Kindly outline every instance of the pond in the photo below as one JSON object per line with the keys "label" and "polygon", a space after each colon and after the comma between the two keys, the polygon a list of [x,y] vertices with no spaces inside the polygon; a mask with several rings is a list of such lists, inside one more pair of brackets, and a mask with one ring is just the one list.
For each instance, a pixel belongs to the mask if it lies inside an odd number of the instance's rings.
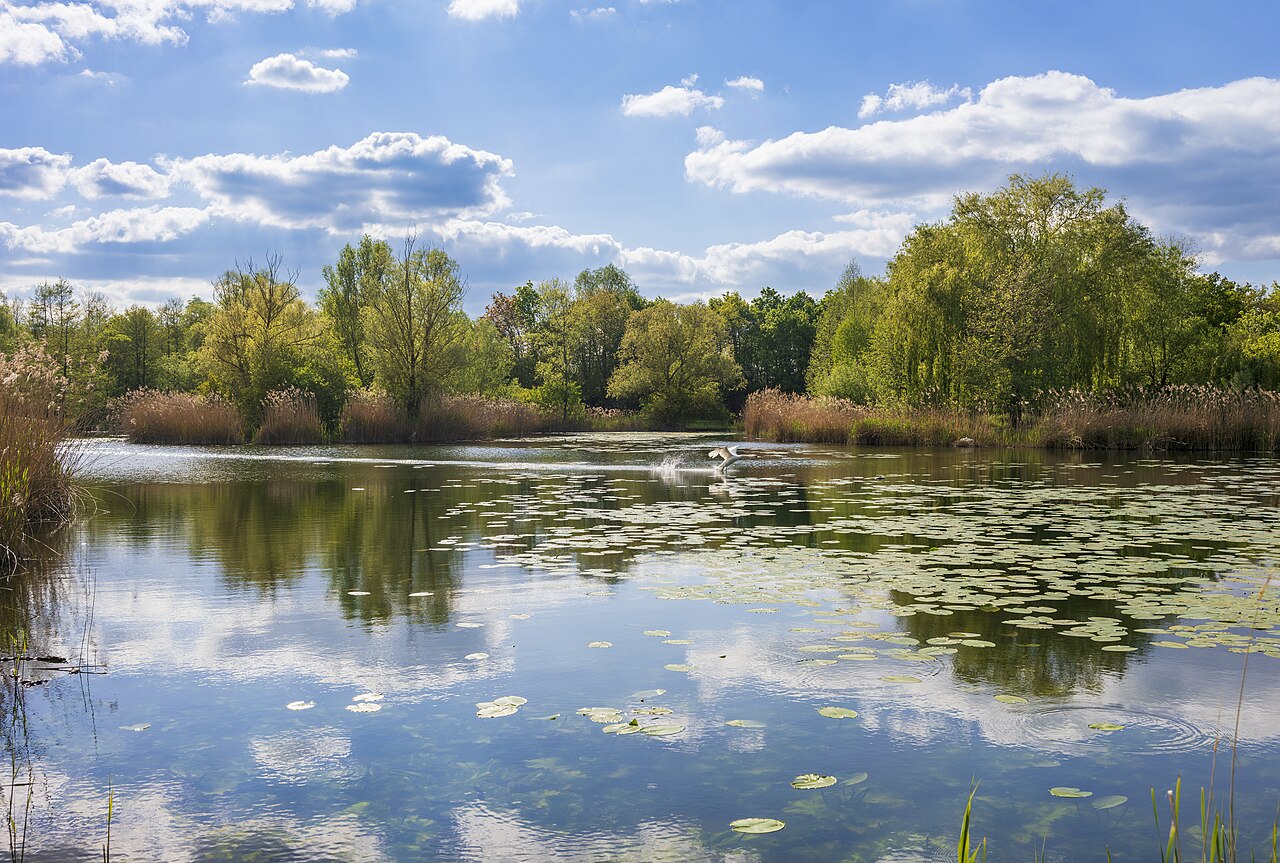
{"label": "pond", "polygon": [[[4,622],[27,633],[35,650],[71,661],[25,663],[32,686],[6,689],[6,729],[16,779],[33,782],[24,840],[29,861],[101,860],[111,802],[111,859],[181,861],[906,861],[953,859],[966,800],[974,782],[973,831],[996,859],[1104,860],[1159,859],[1152,802],[1183,777],[1183,842],[1198,845],[1198,791],[1211,783],[1225,806],[1232,768],[1243,847],[1268,852],[1280,789],[1280,581],[1263,591],[1280,558],[1280,464],[1271,460],[1173,460],[1128,454],[892,450],[743,444],[749,459],[718,475],[708,464],[715,436],[624,434],[442,447],[186,448],[87,442],[88,485],[97,507],[76,525],[61,566],[14,584]],[[25,785],[11,789],[21,827]]]}

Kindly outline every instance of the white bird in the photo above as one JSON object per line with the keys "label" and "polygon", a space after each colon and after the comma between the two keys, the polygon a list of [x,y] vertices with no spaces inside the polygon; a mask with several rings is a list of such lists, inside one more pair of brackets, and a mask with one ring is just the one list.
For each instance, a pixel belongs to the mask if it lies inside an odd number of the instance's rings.
{"label": "white bird", "polygon": [[724,446],[709,452],[708,456],[713,459],[718,457],[724,460],[716,467],[716,471],[723,471],[728,467],[738,461],[743,460],[743,456],[739,455],[737,445],[733,446]]}

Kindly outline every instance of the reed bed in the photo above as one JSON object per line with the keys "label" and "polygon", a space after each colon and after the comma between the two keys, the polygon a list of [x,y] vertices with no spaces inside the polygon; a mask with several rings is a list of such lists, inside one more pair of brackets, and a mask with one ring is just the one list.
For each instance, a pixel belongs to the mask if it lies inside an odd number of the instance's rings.
{"label": "reed bed", "polygon": [[352,395],[343,408],[338,424],[338,438],[345,443],[395,443],[409,441],[411,429],[392,399],[384,393],[373,391],[361,391]]}
{"label": "reed bed", "polygon": [[76,466],[77,451],[66,442],[70,428],[61,408],[63,386],[58,367],[38,347],[24,347],[8,356],[0,354],[0,570],[7,570],[17,564],[25,547],[39,525],[64,524],[74,512],[76,498],[72,477]]}
{"label": "reed bed", "polygon": [[1024,424],[1012,428],[1000,415],[942,407],[920,408],[863,406],[832,398],[789,395],[773,389],[751,394],[746,403],[743,416],[744,433],[750,438],[778,441],[899,446],[941,446],[954,445],[1097,449],[1226,451],[1231,452],[1280,451],[1280,393],[1254,389],[1241,390],[1209,386],[1176,386],[1154,391],[1118,392],[1100,396],[1073,391],[1049,395],[1039,412],[1029,413]]}
{"label": "reed bed", "polygon": [[545,429],[546,424],[542,415],[534,405],[510,399],[487,398],[473,395],[459,396],[442,396],[425,403],[421,407],[417,427],[417,441],[431,442],[529,436]]}
{"label": "reed bed", "polygon": [[128,393],[115,401],[113,407],[118,427],[132,443],[145,443],[197,445],[244,443],[243,423],[234,406],[219,397],[142,389]]}
{"label": "reed bed", "polygon": [[264,402],[263,421],[254,437],[254,444],[281,445],[298,445],[322,443],[326,437],[314,395],[293,387],[269,393]]}

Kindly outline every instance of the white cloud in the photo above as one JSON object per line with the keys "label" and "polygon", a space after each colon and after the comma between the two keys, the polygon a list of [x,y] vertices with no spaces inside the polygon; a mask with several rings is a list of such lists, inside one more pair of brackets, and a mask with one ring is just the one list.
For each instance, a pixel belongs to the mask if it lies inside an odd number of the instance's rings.
{"label": "white cloud", "polygon": [[323,49],[318,52],[318,56],[328,59],[354,59],[358,57],[358,53],[357,49],[351,48],[338,48],[334,49]]}
{"label": "white cloud", "polygon": [[984,87],[971,102],[913,117],[875,122],[853,129],[835,126],[758,143],[709,139],[685,158],[686,176],[690,180],[738,192],[769,191],[830,199],[861,206],[943,207],[958,190],[995,188],[1014,172],[1070,171],[1084,184],[1104,186],[1127,197],[1132,211],[1159,231],[1187,234],[1223,257],[1271,257],[1280,213],[1280,197],[1262,191],[1280,186],[1280,79],[1259,78],[1141,98],[1126,98],[1081,76],[1053,71],[1039,76],[1002,78]]}
{"label": "white cloud", "polygon": [[42,23],[18,20],[8,6],[0,6],[0,63],[12,63],[18,65],[38,65],[47,61],[65,60],[72,51],[58,34]]}
{"label": "white cloud", "polygon": [[765,85],[761,79],[749,76],[741,76],[735,79],[724,81],[727,87],[744,90],[753,93],[759,93],[764,91]]}
{"label": "white cloud", "polygon": [[[0,63],[31,65],[67,59],[79,55],[78,46],[94,38],[139,42],[150,45],[187,43],[188,35],[180,24],[201,11],[210,22],[229,20],[241,13],[281,13],[294,7],[294,0],[83,0],[76,2],[45,0],[18,5],[9,0],[0,0]],[[356,0],[307,0],[309,5],[332,15],[340,14],[354,8]]]}
{"label": "white cloud", "polygon": [[590,9],[576,9],[570,11],[570,15],[574,20],[598,21],[616,14],[616,8],[611,6],[606,7],[598,7]]}
{"label": "white cloud", "polygon": [[720,130],[711,126],[699,126],[695,133],[695,137],[697,144],[700,148],[708,148],[716,146],[725,140],[725,134]]}
{"label": "white cloud", "polygon": [[124,76],[117,73],[110,73],[87,68],[82,70],[78,73],[78,77],[91,81],[95,81],[103,83],[109,86],[113,86],[124,79]]}
{"label": "white cloud", "polygon": [[15,149],[0,149],[0,194],[27,199],[45,199],[53,196],[65,185],[71,158],[68,154],[55,154],[39,147],[26,147]]}
{"label": "white cloud", "polygon": [[290,53],[285,53],[259,61],[251,67],[246,84],[296,90],[311,93],[329,93],[345,88],[349,82],[349,76],[341,70],[324,68]]}
{"label": "white cloud", "polygon": [[866,118],[885,111],[895,112],[910,109],[922,110],[945,104],[956,98],[968,100],[972,98],[972,91],[968,88],[961,88],[956,84],[945,90],[935,87],[927,81],[890,84],[885,95],[869,94],[863,97],[858,114],[859,118]]}
{"label": "white cloud", "polygon": [[513,172],[511,162],[495,154],[456,144],[441,136],[376,132],[346,148],[334,146],[311,154],[266,156],[234,153],[171,161],[167,166],[174,179],[187,184],[213,205],[219,215],[281,228],[321,228],[334,232],[357,230],[363,225],[392,222],[402,227],[420,221],[438,222],[449,218],[490,213],[510,204],[498,181]]}
{"label": "white cloud", "polygon": [[207,210],[179,207],[151,207],[135,209],[114,210],[79,221],[65,228],[49,230],[39,226],[20,227],[8,222],[0,222],[0,240],[7,248],[39,254],[56,253],[69,254],[81,251],[83,246],[110,243],[124,244],[150,242],[167,242],[191,231],[207,222],[209,215]]}
{"label": "white cloud", "polygon": [[75,169],[69,175],[73,186],[86,198],[91,200],[106,196],[117,196],[136,199],[150,199],[166,197],[169,189],[169,178],[149,166],[133,162],[113,163],[105,159],[98,159],[83,167]]}
{"label": "white cloud", "polygon": [[625,116],[669,117],[676,116],[688,116],[697,108],[720,109],[725,101],[721,96],[709,95],[691,85],[697,80],[697,76],[693,75],[683,81],[680,87],[669,85],[656,93],[624,95],[621,103],[622,111]]}
{"label": "white cloud", "polygon": [[451,0],[448,11],[450,17],[466,20],[476,21],[488,18],[498,18],[513,17],[519,13],[519,0]]}

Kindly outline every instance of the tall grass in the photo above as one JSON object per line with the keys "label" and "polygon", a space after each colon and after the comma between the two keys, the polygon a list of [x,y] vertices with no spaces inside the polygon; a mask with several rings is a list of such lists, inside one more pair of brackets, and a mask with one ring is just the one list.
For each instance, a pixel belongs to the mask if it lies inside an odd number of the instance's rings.
{"label": "tall grass", "polygon": [[324,441],[324,429],[320,418],[316,400],[314,396],[295,387],[269,392],[264,402],[263,420],[254,437],[255,444],[286,445],[317,444]]}
{"label": "tall grass", "polygon": [[470,395],[458,396],[441,396],[424,403],[421,407],[416,430],[418,442],[430,442],[528,436],[546,428],[544,417],[534,405],[512,399],[501,399]]}
{"label": "tall grass", "polygon": [[411,428],[391,398],[384,393],[373,391],[361,391],[352,395],[345,405],[339,418],[338,437],[345,443],[394,443],[408,441]]}
{"label": "tall grass", "polygon": [[67,444],[69,425],[60,408],[63,384],[58,367],[39,347],[25,347],[8,356],[0,354],[0,569],[13,568],[37,525],[62,524],[72,515],[76,501],[72,480],[78,453]]}
{"label": "tall grass", "polygon": [[784,442],[810,442],[910,446],[947,446],[967,438],[976,446],[1026,446],[1050,448],[1277,452],[1280,448],[1280,393],[1256,389],[1240,390],[1211,386],[1176,386],[1154,391],[1118,392],[1100,396],[1073,391],[1049,395],[1040,411],[1028,414],[1022,426],[1012,427],[999,415],[942,407],[861,406],[833,398],[790,395],[771,389],[751,394],[744,407],[743,424],[746,437]]}
{"label": "tall grass", "polygon": [[217,397],[143,389],[128,393],[115,401],[113,407],[118,427],[132,442],[170,444],[238,444],[244,441],[243,425],[239,414],[231,404]]}

